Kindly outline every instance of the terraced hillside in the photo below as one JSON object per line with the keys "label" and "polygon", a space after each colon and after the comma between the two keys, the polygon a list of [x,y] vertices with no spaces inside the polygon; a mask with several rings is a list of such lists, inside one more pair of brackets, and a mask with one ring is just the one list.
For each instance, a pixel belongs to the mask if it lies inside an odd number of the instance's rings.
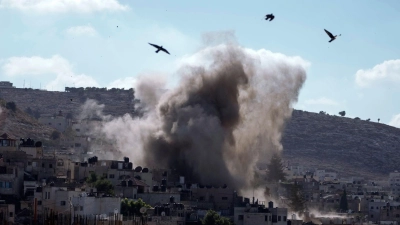
{"label": "terraced hillside", "polygon": [[133,89],[126,90],[120,89],[90,88],[69,88],[67,87],[65,92],[52,91],[24,88],[0,88],[0,98],[10,102],[15,102],[20,109],[24,111],[29,107],[32,111],[37,111],[41,114],[51,114],[58,113],[61,109],[65,114],[70,113],[76,113],[79,108],[88,98],[97,100],[101,104],[105,104],[104,113],[109,115],[120,116],[126,113],[134,113],[134,93]]}
{"label": "terraced hillside", "polygon": [[331,169],[347,175],[357,175],[373,177],[388,176],[388,173],[394,170],[400,170],[400,129],[383,124],[355,119],[294,110],[292,118],[287,124],[282,142],[284,148],[283,159],[298,162],[309,167],[318,168]]}
{"label": "terraced hillside", "polygon": [[0,100],[0,134],[6,133],[17,138],[31,138],[35,140],[39,140],[44,141],[49,140],[52,133],[55,129],[40,123],[34,118],[33,118],[24,112],[17,108],[16,107],[15,111],[6,108],[6,103],[4,100]]}

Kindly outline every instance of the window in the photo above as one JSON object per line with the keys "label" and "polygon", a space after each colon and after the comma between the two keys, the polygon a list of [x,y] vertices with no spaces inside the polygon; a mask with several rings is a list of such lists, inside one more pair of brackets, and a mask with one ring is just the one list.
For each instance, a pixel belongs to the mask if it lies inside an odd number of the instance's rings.
{"label": "window", "polygon": [[285,216],[283,216],[283,221],[287,221],[287,217]]}
{"label": "window", "polygon": [[43,162],[42,165],[43,169],[45,166],[45,164]]}
{"label": "window", "polygon": [[114,174],[109,174],[109,178],[114,178]]}
{"label": "window", "polygon": [[51,163],[50,165],[49,163],[49,168],[53,168]]}
{"label": "window", "polygon": [[278,221],[281,221],[281,216],[278,216]]}
{"label": "window", "polygon": [[66,202],[65,201],[61,201],[60,205],[63,206],[67,205],[66,204]]}
{"label": "window", "polygon": [[222,197],[222,200],[228,200],[228,197]]}
{"label": "window", "polygon": [[32,165],[32,162],[28,162],[28,165]]}
{"label": "window", "polygon": [[265,216],[265,221],[268,221],[268,216]]}
{"label": "window", "polygon": [[372,213],[370,217],[373,218],[373,217]]}
{"label": "window", "polygon": [[240,221],[244,219],[244,216],[242,215],[238,215],[238,220]]}
{"label": "window", "polygon": [[13,186],[11,182],[0,182],[0,188],[12,188]]}
{"label": "window", "polygon": [[41,201],[37,201],[37,205],[42,205],[42,201],[40,200]]}
{"label": "window", "polygon": [[80,211],[83,211],[83,206],[80,206]]}
{"label": "window", "polygon": [[9,215],[9,217],[13,217],[13,212],[10,212]]}

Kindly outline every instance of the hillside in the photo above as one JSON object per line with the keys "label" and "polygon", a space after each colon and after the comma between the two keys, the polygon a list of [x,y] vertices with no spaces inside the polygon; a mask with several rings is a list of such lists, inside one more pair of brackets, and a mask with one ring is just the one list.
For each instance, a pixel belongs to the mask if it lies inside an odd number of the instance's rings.
{"label": "hillside", "polygon": [[0,88],[0,98],[10,102],[15,102],[20,109],[24,111],[29,109],[40,114],[53,114],[61,111],[66,115],[69,113],[76,113],[79,111],[80,107],[88,98],[96,100],[101,104],[105,104],[104,113],[119,116],[129,113],[134,114],[134,106],[135,98],[133,89],[126,90],[113,88],[114,89],[96,88],[71,88],[67,87],[65,92],[43,90],[27,88]]}
{"label": "hillside", "polygon": [[15,112],[12,110],[6,108],[6,102],[0,99],[0,104],[1,108],[0,113],[0,135],[6,133],[13,136],[17,138],[31,138],[37,140],[45,141],[49,139],[51,134],[54,130],[54,129],[45,125],[40,124],[35,118],[33,118],[24,112],[17,108],[16,108]]}
{"label": "hillside", "polygon": [[[287,122],[282,140],[283,148],[283,159],[294,163],[298,163],[308,168],[317,168],[337,171],[341,174],[358,176],[373,177],[387,176],[389,172],[400,169],[397,164],[400,160],[400,155],[395,153],[400,152],[400,129],[383,124],[356,119],[294,110],[291,119]],[[52,113],[60,111],[67,112],[76,112],[87,98],[97,99],[101,104],[105,104],[105,113],[118,116],[128,112],[134,113],[134,102],[139,101],[134,98],[134,90],[113,89],[107,90],[91,88],[81,89],[68,88],[67,92],[55,92],[39,90],[19,89],[0,89],[0,96],[9,101],[14,101],[18,107],[24,111],[28,108],[40,111],[40,113]],[[27,137],[43,139],[48,139],[53,129],[40,124],[33,118],[21,111],[15,114],[3,108],[3,112],[0,116],[0,133],[6,132],[19,137]]]}
{"label": "hillside", "polygon": [[282,143],[284,148],[283,155],[283,159],[298,162],[308,167],[328,169],[334,170],[342,174],[358,176],[378,177],[383,176],[387,177],[389,172],[400,169],[398,162],[400,161],[400,129],[383,124],[337,116],[332,116],[321,114],[294,110],[291,120],[287,123]]}

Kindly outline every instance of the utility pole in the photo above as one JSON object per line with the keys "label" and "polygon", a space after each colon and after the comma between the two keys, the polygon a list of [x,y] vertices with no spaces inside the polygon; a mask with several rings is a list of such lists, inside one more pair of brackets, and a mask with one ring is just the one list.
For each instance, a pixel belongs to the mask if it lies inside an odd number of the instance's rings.
{"label": "utility pole", "polygon": [[37,223],[37,198],[35,198],[34,201],[34,224],[36,225]]}
{"label": "utility pole", "polygon": [[72,210],[73,204],[72,206],[71,196],[69,201],[70,205],[70,223],[68,224],[72,224]]}

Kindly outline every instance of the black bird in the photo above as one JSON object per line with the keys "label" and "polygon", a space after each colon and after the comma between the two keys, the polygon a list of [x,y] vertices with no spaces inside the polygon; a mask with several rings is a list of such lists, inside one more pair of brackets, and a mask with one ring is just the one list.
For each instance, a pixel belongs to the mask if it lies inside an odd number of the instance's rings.
{"label": "black bird", "polygon": [[267,20],[272,21],[275,17],[272,13],[271,14],[267,14],[265,20]]}
{"label": "black bird", "polygon": [[170,54],[165,48],[162,47],[164,46],[159,46],[154,44],[148,43],[151,45],[156,48],[157,48],[157,51],[154,52],[157,53],[160,51],[164,51],[165,53]]}
{"label": "black bird", "polygon": [[[338,35],[335,35],[335,36],[330,32],[325,29],[324,30],[331,39],[329,42],[330,42],[334,41],[337,37]],[[340,37],[342,35],[340,34],[339,34]]]}

